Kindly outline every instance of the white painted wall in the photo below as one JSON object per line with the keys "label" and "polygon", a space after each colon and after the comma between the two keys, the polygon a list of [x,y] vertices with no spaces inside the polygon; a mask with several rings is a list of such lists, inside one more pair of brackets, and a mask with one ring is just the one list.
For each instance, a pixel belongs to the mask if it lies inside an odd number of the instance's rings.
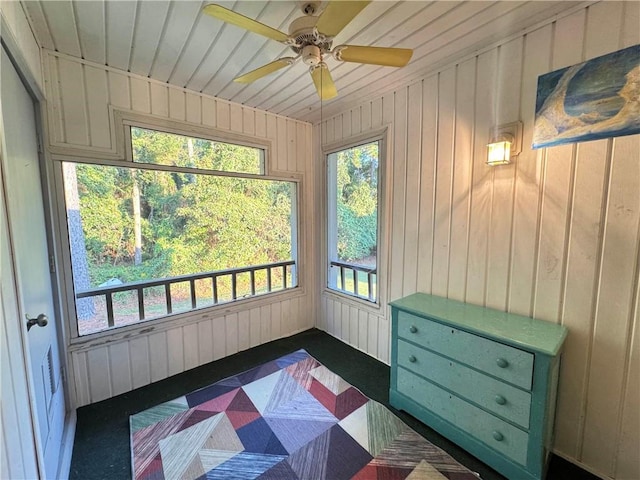
{"label": "white painted wall", "polygon": [[[308,177],[312,155],[311,125],[174,87],[139,76],[43,50],[48,102],[49,161],[55,165],[62,155],[115,158],[119,155],[115,139],[112,109],[125,110],[159,119],[180,122],[186,130],[191,126],[208,128],[212,132],[242,134],[272,141],[271,161],[267,166],[270,176],[301,179],[299,242],[299,289],[212,309],[193,312],[171,322],[146,322],[133,331],[116,332],[88,340],[82,338],[70,340],[70,373],[77,407],[105,399],[266,342],[302,331],[314,325],[314,292],[317,288],[308,263],[316,247],[312,227],[311,198],[313,186]],[[64,214],[64,207],[59,205],[59,213]]]}
{"label": "white painted wall", "polygon": [[[420,291],[530,316],[568,326],[569,333],[562,365],[554,451],[602,476],[623,479],[639,479],[640,381],[638,326],[640,287],[640,135],[635,135],[536,150],[530,150],[538,75],[640,43],[640,2],[602,2],[510,39],[415,82],[328,119],[321,124],[324,145],[389,125],[391,146],[390,218],[386,226],[390,242],[388,293],[389,300]],[[318,327],[388,363],[389,309],[385,304],[379,314],[334,294],[323,292]],[[492,168],[484,165],[490,126],[523,120],[525,148],[514,164]],[[319,165],[315,175],[324,175]]]}

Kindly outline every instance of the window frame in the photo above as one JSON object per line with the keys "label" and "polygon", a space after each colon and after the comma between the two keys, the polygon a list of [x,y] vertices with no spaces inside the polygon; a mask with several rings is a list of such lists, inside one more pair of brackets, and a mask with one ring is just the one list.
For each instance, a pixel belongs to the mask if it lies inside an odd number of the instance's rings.
{"label": "window frame", "polygon": [[[389,132],[387,126],[361,135],[354,136],[322,146],[323,189],[322,196],[323,201],[322,250],[322,293],[358,307],[366,309],[378,314],[383,306],[386,305],[387,295],[387,248],[388,242],[386,225],[388,198],[387,180],[390,175],[388,168],[388,158]],[[378,204],[376,270],[376,291],[377,295],[375,301],[371,301],[366,298],[353,295],[329,287],[330,252],[329,241],[330,228],[329,223],[332,214],[329,210],[329,155],[345,150],[378,141]],[[332,218],[336,218],[335,211]]]}
{"label": "window frame", "polygon": [[[80,149],[52,149],[50,155],[56,200],[55,217],[58,233],[57,257],[61,259],[59,266],[63,280],[62,304],[67,318],[65,322],[70,346],[76,349],[101,341],[110,342],[153,331],[164,331],[197,322],[215,315],[226,315],[289,298],[305,295],[304,267],[300,263],[300,254],[303,250],[303,226],[300,214],[303,209],[303,188],[302,175],[297,173],[271,174],[270,163],[274,146],[271,140],[230,132],[124,111],[113,110],[111,117],[119,127],[112,129],[113,150],[106,151],[88,147]],[[295,186],[295,199],[291,207],[292,229],[292,258],[295,262],[295,286],[261,295],[239,298],[234,301],[201,307],[156,318],[143,320],[119,327],[98,331],[80,336],[78,327],[65,197],[63,167],[64,162],[82,164],[148,170],[164,171],[290,182]],[[256,174],[142,163],[133,161],[130,127],[138,127],[162,132],[262,149],[262,174]]]}

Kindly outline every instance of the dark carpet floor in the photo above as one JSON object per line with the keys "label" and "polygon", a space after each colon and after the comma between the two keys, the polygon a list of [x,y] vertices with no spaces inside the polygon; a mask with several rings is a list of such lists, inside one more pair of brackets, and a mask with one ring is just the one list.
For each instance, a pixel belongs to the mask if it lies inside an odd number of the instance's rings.
{"label": "dark carpet floor", "polygon": [[[136,413],[276,358],[301,348],[305,349],[328,368],[362,391],[366,395],[388,407],[389,367],[317,329],[312,329],[290,337],[274,341],[214,362],[104,401],[80,408],[77,412],[77,425],[70,474],[70,480],[115,479],[131,479],[131,467],[129,433],[129,415]],[[430,441],[442,448],[471,470],[479,473],[484,480],[499,480],[503,477],[467,453],[409,415],[391,408],[407,424]],[[554,455],[551,460],[547,480],[598,480],[595,476]]]}

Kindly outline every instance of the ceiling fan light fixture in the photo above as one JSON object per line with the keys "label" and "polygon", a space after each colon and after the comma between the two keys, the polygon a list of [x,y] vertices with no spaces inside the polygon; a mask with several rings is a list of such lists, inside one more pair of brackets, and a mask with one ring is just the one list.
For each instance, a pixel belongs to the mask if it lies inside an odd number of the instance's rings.
{"label": "ceiling fan light fixture", "polygon": [[318,65],[322,61],[321,50],[318,46],[314,45],[308,45],[303,48],[301,53],[303,62],[307,65],[311,67]]}

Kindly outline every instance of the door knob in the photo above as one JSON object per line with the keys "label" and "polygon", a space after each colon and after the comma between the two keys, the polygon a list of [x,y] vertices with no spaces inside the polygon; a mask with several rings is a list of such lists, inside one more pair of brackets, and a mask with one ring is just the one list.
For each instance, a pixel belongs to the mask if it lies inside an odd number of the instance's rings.
{"label": "door knob", "polygon": [[41,313],[35,318],[29,318],[28,314],[25,315],[25,316],[27,320],[27,331],[29,331],[34,325],[38,325],[39,327],[43,327],[47,325],[48,323],[48,318],[46,314]]}

